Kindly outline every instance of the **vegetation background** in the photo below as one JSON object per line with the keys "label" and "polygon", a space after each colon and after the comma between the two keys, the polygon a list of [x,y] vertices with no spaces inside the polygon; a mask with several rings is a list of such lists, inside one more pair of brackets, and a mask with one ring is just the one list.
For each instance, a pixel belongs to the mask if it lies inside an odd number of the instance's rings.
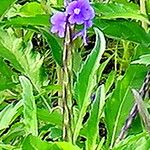
{"label": "vegetation background", "polygon": [[[150,120],[149,107],[150,109],[149,97],[147,93],[149,85],[150,77],[147,73],[149,69],[150,59],[150,0],[137,0],[133,1],[121,0],[92,0],[90,5],[94,8],[96,15],[93,21],[93,27],[88,30],[88,45],[84,45],[80,37],[73,42],[73,52],[71,60],[72,64],[71,73],[71,83],[67,82],[67,90],[72,94],[71,103],[65,105],[63,97],[64,91],[64,82],[69,75],[64,75],[63,69],[64,65],[63,59],[64,45],[64,39],[58,37],[50,32],[50,17],[58,11],[64,11],[64,0],[1,0],[0,3],[0,150],[76,150],[82,149],[85,150],[106,150],[110,149],[117,150],[150,150]],[[132,108],[136,101],[139,112],[136,118],[129,115]],[[128,117],[131,119],[131,125],[125,124]],[[120,138],[120,132],[124,132],[123,138]],[[123,128],[124,124],[127,129]]]}

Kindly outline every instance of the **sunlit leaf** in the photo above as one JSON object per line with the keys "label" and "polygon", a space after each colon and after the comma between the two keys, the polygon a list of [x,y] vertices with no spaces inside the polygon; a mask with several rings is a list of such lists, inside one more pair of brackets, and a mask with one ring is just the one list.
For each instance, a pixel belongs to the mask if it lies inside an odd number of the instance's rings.
{"label": "sunlit leaf", "polygon": [[141,57],[137,60],[135,60],[131,63],[134,64],[143,64],[147,66],[150,65],[150,54],[146,54],[146,55],[139,56]]}
{"label": "sunlit leaf", "polygon": [[147,16],[142,14],[141,15],[140,8],[138,7],[139,6],[133,3],[129,3],[127,2],[125,3],[97,3],[93,4],[94,7],[97,14],[103,19],[109,19],[124,18],[128,18],[144,21],[147,23],[150,23]]}
{"label": "sunlit leaf", "polygon": [[32,85],[29,80],[25,77],[24,76],[20,76],[19,79],[21,83],[22,89],[23,87],[23,92],[22,96],[23,98],[23,108],[24,120],[26,132],[26,134],[30,134],[31,133],[33,135],[37,136],[38,134],[37,118],[37,114],[35,113],[37,113],[35,101],[33,94],[33,90]]}
{"label": "sunlit leaf", "polygon": [[22,101],[18,102],[14,107],[13,104],[10,104],[5,107],[0,113],[0,130],[4,129],[9,127],[9,126],[12,122],[12,120],[13,122],[15,118],[16,120],[16,115],[18,112],[18,111],[22,106]]}

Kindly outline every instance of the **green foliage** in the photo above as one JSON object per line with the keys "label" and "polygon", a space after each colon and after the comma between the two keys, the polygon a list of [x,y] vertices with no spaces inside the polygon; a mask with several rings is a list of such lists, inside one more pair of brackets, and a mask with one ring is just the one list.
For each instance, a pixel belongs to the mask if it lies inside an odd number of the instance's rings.
{"label": "green foliage", "polygon": [[42,149],[43,150],[51,150],[49,149],[55,150],[59,150],[59,148],[52,143],[50,143],[43,141],[38,137],[37,137],[30,135],[28,136],[27,136],[23,143],[22,149],[25,150],[31,149],[32,150],[36,150],[34,149],[38,150]]}
{"label": "green foliage", "polygon": [[[66,66],[63,56],[65,41],[64,39],[60,39],[50,32],[51,23],[50,18],[56,11],[64,11],[64,0],[1,0],[0,5],[0,150],[50,150],[78,150],[82,149],[87,150],[105,150],[109,149],[116,150],[148,150],[150,146],[150,141],[149,134],[144,131],[149,131],[149,103],[147,98],[145,103],[138,93],[132,89],[139,90],[143,82],[150,63],[150,50],[149,46],[150,40],[150,4],[150,0],[146,1],[145,6],[140,2],[135,1],[129,2],[125,0],[112,0],[103,2],[98,0],[93,0],[91,4],[95,11],[96,15],[93,20],[95,28],[87,29],[87,46],[83,45],[83,40],[80,36],[69,44],[72,53],[68,52],[66,56],[72,55],[69,66]],[[117,143],[116,141],[134,103],[138,103],[139,114],[140,114],[127,132],[125,138]],[[70,91],[70,99],[72,99],[73,106],[68,106],[68,100],[64,101],[64,93]],[[67,77],[70,83],[65,83],[64,73]],[[74,26],[71,26],[72,36],[74,36]],[[67,89],[63,88],[65,84],[68,84]],[[75,25],[78,30],[82,26]]]}
{"label": "green foliage", "polygon": [[124,123],[133,105],[133,96],[131,92],[131,88],[137,88],[139,89],[147,70],[146,67],[133,65],[129,67],[125,75],[122,80],[118,80],[117,83],[116,87],[111,96],[107,101],[105,111],[105,119],[107,126],[109,138],[108,139],[108,143],[111,143],[111,147],[116,139],[116,138],[119,134]]}
{"label": "green foliage", "polygon": [[[80,110],[82,107],[86,107],[89,103],[89,99],[92,91],[95,85],[94,77],[97,70],[99,66],[99,62],[105,50],[105,40],[103,35],[99,29],[95,28],[96,36],[96,43],[94,49],[93,49],[91,54],[88,57],[83,65],[82,65],[80,70],[77,76],[77,83],[75,85],[75,95],[77,99],[77,102]],[[85,80],[84,81],[84,82],[81,81]]]}
{"label": "green foliage", "polygon": [[31,16],[35,16],[40,14],[44,14],[44,11],[41,4],[36,2],[29,2],[31,3],[27,3],[20,8],[20,10],[19,14],[22,16],[27,16],[27,17]]}

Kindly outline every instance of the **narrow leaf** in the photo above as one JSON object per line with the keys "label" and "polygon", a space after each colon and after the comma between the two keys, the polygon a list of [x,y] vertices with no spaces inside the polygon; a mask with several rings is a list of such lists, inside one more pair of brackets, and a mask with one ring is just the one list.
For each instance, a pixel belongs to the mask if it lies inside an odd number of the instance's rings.
{"label": "narrow leaf", "polygon": [[105,45],[106,43],[104,37],[104,36],[100,30],[96,28],[95,27],[96,37],[96,43],[94,48],[91,53],[86,60],[83,65],[82,65],[80,70],[78,74],[77,75],[77,81],[75,85],[75,89],[74,89],[77,100],[78,105],[80,109],[85,106],[85,102],[87,106],[90,99],[90,97],[92,90],[94,86],[94,84],[93,79],[99,66],[99,63],[103,53],[104,53],[105,49]]}
{"label": "narrow leaf", "polygon": [[83,135],[87,138],[86,142],[86,146],[87,150],[90,150],[95,148],[96,147],[96,143],[99,132],[98,133],[99,129],[99,125],[100,117],[103,111],[103,109],[105,102],[105,96],[104,85],[103,85],[99,88],[98,89],[96,93],[96,98],[91,111],[90,116],[90,117],[85,125],[85,126],[82,131],[81,131]]}
{"label": "narrow leaf", "polygon": [[135,60],[131,63],[134,64],[143,64],[147,66],[150,65],[150,54],[146,54],[146,55],[139,56],[141,57],[137,60]]}
{"label": "narrow leaf", "polygon": [[76,97],[78,106],[80,111],[78,121],[77,121],[74,133],[74,142],[75,142],[79,134],[80,130],[82,127],[82,123],[83,115],[84,117],[88,104],[89,106],[90,101],[90,97],[92,93],[92,91],[96,84],[96,79],[95,81],[96,76],[96,72],[99,66],[99,63],[102,56],[105,50],[105,44],[106,44],[104,36],[100,30],[96,28],[95,27],[96,37],[96,43],[94,48],[91,53],[81,67],[81,68],[78,74],[77,75],[77,81],[74,88],[75,96]]}
{"label": "narrow leaf", "polygon": [[0,130],[7,128],[8,128],[11,122],[15,120],[13,119],[16,119],[15,115],[18,113],[19,108],[23,107],[22,106],[22,101],[18,102],[14,107],[13,104],[7,105],[0,113]]}

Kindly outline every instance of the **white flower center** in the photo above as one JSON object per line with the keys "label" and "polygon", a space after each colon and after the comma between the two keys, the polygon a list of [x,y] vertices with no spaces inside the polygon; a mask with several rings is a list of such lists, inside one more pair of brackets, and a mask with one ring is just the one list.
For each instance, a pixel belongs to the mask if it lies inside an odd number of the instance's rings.
{"label": "white flower center", "polygon": [[79,8],[75,8],[74,11],[74,13],[78,15],[80,13],[80,9]]}

